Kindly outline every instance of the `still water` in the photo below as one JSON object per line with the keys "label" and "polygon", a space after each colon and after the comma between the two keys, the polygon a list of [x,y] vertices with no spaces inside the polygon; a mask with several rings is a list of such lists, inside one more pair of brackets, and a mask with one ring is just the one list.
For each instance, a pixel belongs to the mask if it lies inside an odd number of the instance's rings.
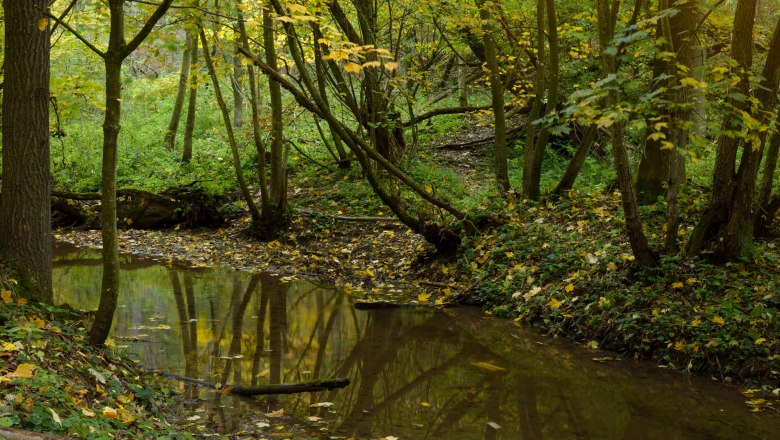
{"label": "still water", "polygon": [[[240,398],[200,388],[184,390],[203,416],[198,421],[208,432],[223,433],[273,428],[273,422],[263,415],[277,404],[289,412],[323,427],[323,437],[342,436],[364,439],[392,436],[404,439],[780,439],[780,417],[771,413],[751,413],[738,392],[705,378],[690,377],[631,360],[596,362],[607,354],[539,336],[506,320],[485,317],[478,309],[461,308],[442,310],[407,308],[362,311],[352,308],[350,297],[330,287],[263,274],[256,275],[221,268],[184,269],[126,256],[122,265],[120,305],[114,322],[113,339],[146,367],[218,383],[253,385],[342,377],[352,379],[346,389],[279,397]],[[56,249],[54,280],[56,300],[83,309],[97,309],[101,274],[99,254],[59,244]]]}

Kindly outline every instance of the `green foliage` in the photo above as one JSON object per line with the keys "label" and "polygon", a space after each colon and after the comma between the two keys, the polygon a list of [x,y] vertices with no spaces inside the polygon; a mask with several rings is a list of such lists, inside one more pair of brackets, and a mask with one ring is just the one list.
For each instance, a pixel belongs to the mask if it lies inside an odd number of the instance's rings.
{"label": "green foliage", "polygon": [[164,435],[170,438],[186,438],[190,436],[179,434],[165,419],[173,420],[172,413],[159,411],[160,407],[170,407],[177,403],[158,389],[149,387],[140,380],[140,373],[131,366],[132,362],[109,353],[102,353],[86,345],[86,336],[78,315],[72,309],[47,306],[26,305],[9,291],[3,290],[0,311],[0,356],[4,361],[0,371],[0,384],[4,397],[0,404],[0,426],[85,438],[112,438],[117,434],[124,437],[149,438]]}

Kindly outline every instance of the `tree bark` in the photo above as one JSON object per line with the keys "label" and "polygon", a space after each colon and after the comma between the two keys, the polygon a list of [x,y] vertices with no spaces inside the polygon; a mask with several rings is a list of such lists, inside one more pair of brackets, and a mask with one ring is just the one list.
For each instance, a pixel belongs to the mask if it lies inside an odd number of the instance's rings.
{"label": "tree bark", "polygon": [[49,28],[40,29],[38,25],[49,5],[48,0],[3,1],[5,28],[4,68],[2,110],[2,189],[0,197],[0,260],[5,261],[19,276],[26,296],[35,301],[49,303],[53,302],[51,269],[52,251],[50,200],[49,97],[50,53]]}
{"label": "tree bark", "polygon": [[187,163],[191,162],[193,151],[193,137],[196,117],[199,67],[198,58],[199,45],[198,42],[198,36],[196,34],[188,36],[191,45],[190,54],[191,59],[190,64],[189,94],[182,152],[182,162]]}
{"label": "tree bark", "polygon": [[254,386],[246,386],[230,385],[222,387],[217,387],[217,384],[200,379],[185,377],[165,372],[156,372],[157,375],[208,388],[216,389],[222,392],[232,394],[244,396],[291,394],[307,392],[315,392],[343,388],[350,384],[350,380],[345,378],[323,379],[300,383],[274,384]]}
{"label": "tree bark", "polygon": [[[623,121],[615,120],[609,128],[613,155],[625,218],[626,230],[633,254],[637,263],[645,267],[652,267],[658,263],[655,255],[650,248],[639,217],[638,203],[634,189],[629,160],[624,144],[623,131]],[[610,5],[609,0],[597,0],[597,6],[599,37],[600,48],[602,52],[602,70],[607,77],[613,76],[617,81],[617,60],[615,55],[609,53],[606,49],[612,45],[614,34],[614,23],[615,5]],[[613,108],[618,104],[619,100],[618,90],[613,86],[608,93],[606,100],[607,108]]]}
{"label": "tree bark", "polygon": [[121,68],[123,60],[138,47],[148,35],[159,20],[167,11],[173,0],[163,0],[141,29],[130,42],[125,42],[123,0],[109,0],[110,22],[110,30],[108,47],[105,53],[101,52],[85,40],[81,40],[102,57],[105,65],[106,105],[103,127],[103,139],[101,219],[103,247],[102,254],[104,261],[100,300],[94,323],[89,332],[89,340],[91,345],[103,345],[109,334],[116,307],[119,290],[119,260],[117,230],[116,171],[118,137],[120,129],[121,107]]}
{"label": "tree bark", "polygon": [[484,0],[478,0],[477,5],[480,11],[480,15],[483,25],[483,43],[485,48],[487,68],[490,72],[490,83],[494,121],[495,140],[493,148],[493,154],[494,170],[498,186],[504,193],[508,192],[511,188],[508,176],[506,132],[506,122],[504,110],[504,90],[500,75],[496,51],[496,45],[492,34],[493,30],[491,25],[492,15]]}
{"label": "tree bark", "polygon": [[245,179],[241,165],[241,160],[228,108],[223,96],[213,61],[209,52],[208,44],[205,33],[202,27],[199,32],[200,40],[203,50],[204,58],[214,90],[215,97],[222,115],[223,120],[227,135],[235,172],[241,193],[248,207],[253,223],[259,220],[260,214]]}
{"label": "tree bark", "polygon": [[164,144],[167,149],[172,151],[174,149],[176,133],[180,122],[184,102],[188,88],[188,80],[190,76],[191,56],[192,45],[189,36],[187,36],[182,56],[182,61],[178,86],[174,105],[168,127],[165,137]]}
{"label": "tree bark", "polygon": [[[281,87],[279,83],[270,77],[268,83],[271,108],[271,141],[269,195],[268,203],[263,206],[262,216],[254,226],[256,233],[265,238],[270,239],[276,236],[278,228],[285,224],[287,215],[287,156],[284,144],[283,110],[282,105]],[[276,52],[274,22],[271,14],[272,6],[269,2],[263,12],[263,44],[267,64],[274,70],[278,69]]]}

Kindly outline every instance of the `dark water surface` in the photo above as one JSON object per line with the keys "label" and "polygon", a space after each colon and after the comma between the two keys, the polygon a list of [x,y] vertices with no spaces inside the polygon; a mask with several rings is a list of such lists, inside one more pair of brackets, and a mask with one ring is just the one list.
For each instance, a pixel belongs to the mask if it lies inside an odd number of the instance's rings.
{"label": "dark water surface", "polygon": [[[413,308],[361,311],[353,309],[350,298],[337,290],[301,281],[288,281],[268,274],[256,275],[224,269],[182,269],[124,256],[120,300],[113,333],[113,340],[148,367],[219,383],[250,385],[304,381],[318,378],[349,377],[352,385],[342,390],[278,397],[278,403],[289,412],[327,428],[325,438],[338,435],[357,438],[446,439],[780,439],[780,417],[770,413],[751,413],[738,392],[705,378],[685,376],[631,360],[601,363],[592,359],[609,355],[563,342],[545,339],[506,320],[485,317],[479,310],[462,308],[441,311]],[[185,390],[200,409],[200,419],[191,423],[206,426],[206,432],[274,431],[274,420],[263,416],[274,405],[273,397],[239,398],[201,388]],[[95,309],[98,303],[101,267],[98,253],[57,245],[54,274],[55,300],[84,309]]]}

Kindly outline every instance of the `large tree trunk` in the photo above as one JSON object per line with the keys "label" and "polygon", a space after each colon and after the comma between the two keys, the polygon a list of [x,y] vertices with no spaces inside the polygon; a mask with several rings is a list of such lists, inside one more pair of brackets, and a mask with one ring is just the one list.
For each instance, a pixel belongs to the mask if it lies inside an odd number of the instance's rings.
{"label": "large tree trunk", "polygon": [[28,0],[24,1],[5,1],[3,5],[5,21],[4,76],[2,108],[2,190],[0,197],[0,259],[6,262],[18,274],[31,300],[52,303],[50,208],[49,194],[51,186],[49,138],[49,54],[50,48],[48,26],[42,29],[37,26],[48,8],[48,0]]}
{"label": "large tree trunk", "polygon": [[492,34],[493,30],[490,24],[492,20],[492,15],[484,0],[478,0],[477,5],[480,11],[480,15],[483,25],[483,42],[485,49],[487,67],[489,71],[491,93],[494,118],[494,125],[495,139],[493,151],[494,170],[499,188],[504,192],[508,192],[511,188],[508,176],[506,130],[506,123],[504,109],[504,90],[500,75],[495,40]]}
{"label": "large tree trunk", "polygon": [[182,61],[178,86],[175,101],[164,142],[165,147],[169,150],[173,150],[175,145],[175,139],[180,121],[184,102],[188,88],[188,80],[190,76],[191,56],[192,47],[190,36],[187,36],[182,56]]}
{"label": "large tree trunk", "polygon": [[[749,139],[735,139],[725,134],[720,137],[716,154],[716,164],[713,180],[713,195],[708,208],[694,230],[688,249],[689,253],[697,254],[708,250],[714,260],[723,261],[751,257],[754,235],[754,212],[753,199],[760,162],[763,154],[764,133],[749,133]],[[739,0],[735,16],[732,55],[744,74],[736,92],[751,97],[748,74],[751,68],[753,43],[752,36],[757,0]],[[777,77],[780,70],[780,20],[778,20],[770,45],[762,74],[763,79],[760,87],[756,89],[754,96],[764,107],[750,116],[762,124],[766,124],[767,114],[773,110],[777,96]],[[738,112],[724,116],[724,131],[741,129],[742,119]],[[748,100],[729,103],[737,109],[751,113],[752,109],[747,106]],[[738,151],[741,146],[743,151],[736,170]]]}
{"label": "large tree trunk", "polygon": [[658,25],[656,38],[666,41],[664,50],[672,53],[676,53],[676,57],[655,61],[653,87],[665,88],[668,90],[664,95],[669,102],[673,103],[668,118],[659,122],[667,125],[656,130],[657,120],[648,120],[644,153],[640,162],[636,183],[638,196],[642,203],[654,203],[671,181],[685,184],[685,159],[682,153],[688,146],[690,128],[696,126],[694,108],[696,96],[702,92],[693,90],[689,87],[679,88],[678,75],[679,65],[689,70],[685,75],[693,75],[694,69],[701,66],[696,64],[701,61],[696,32],[700,14],[695,3],[682,3],[671,5],[668,0],[659,0],[659,10],[667,10],[671,7],[679,11],[671,17],[664,17]]}

